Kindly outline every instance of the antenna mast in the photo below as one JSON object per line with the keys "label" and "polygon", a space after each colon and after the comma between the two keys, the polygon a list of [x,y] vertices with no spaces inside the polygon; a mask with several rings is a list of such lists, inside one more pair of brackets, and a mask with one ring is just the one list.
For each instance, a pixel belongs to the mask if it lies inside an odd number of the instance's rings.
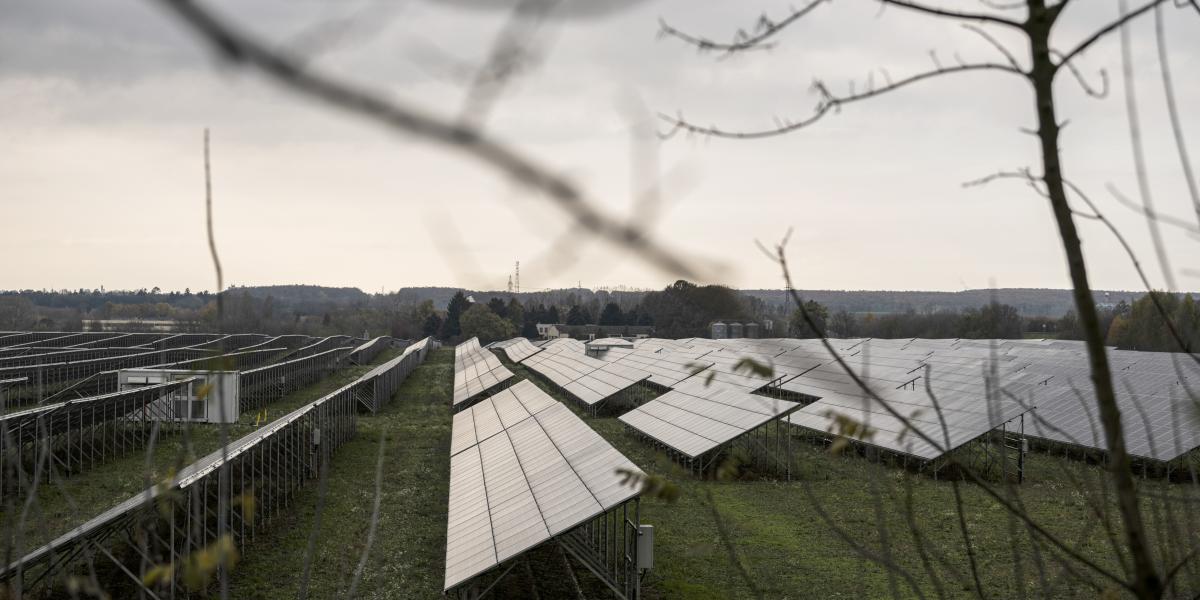
{"label": "antenna mast", "polygon": [[520,278],[519,261],[516,261],[515,266],[515,288],[517,293],[520,293]]}

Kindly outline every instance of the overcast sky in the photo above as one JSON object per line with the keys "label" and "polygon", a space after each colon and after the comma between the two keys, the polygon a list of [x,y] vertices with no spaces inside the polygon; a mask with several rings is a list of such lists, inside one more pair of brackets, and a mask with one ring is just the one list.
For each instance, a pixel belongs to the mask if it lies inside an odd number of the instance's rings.
{"label": "overcast sky", "polygon": [[[183,27],[147,0],[0,0],[0,288],[214,288],[203,222],[202,129],[212,129],[217,237],[228,283],[243,285],[301,283],[393,289],[417,284],[502,289],[518,259],[525,290],[574,285],[660,287],[674,279],[618,248],[569,232],[569,220],[537,196],[465,157],[391,132],[278,89],[255,74],[221,63]],[[670,248],[723,269],[713,277],[736,287],[782,287],[777,268],[754,247],[795,229],[790,248],[800,288],[952,290],[987,287],[1069,287],[1068,273],[1047,202],[1015,181],[964,190],[962,183],[998,170],[1037,165],[1031,97],[1027,83],[1004,73],[951,76],[852,107],[796,134],[758,141],[677,138],[656,144],[665,204],[648,228]],[[775,116],[801,118],[816,104],[810,83],[819,77],[839,91],[882,66],[895,78],[931,67],[931,49],[945,62],[998,58],[984,40],[955,24],[851,0],[821,7],[779,37],[776,48],[721,60],[656,35],[659,17],[693,32],[724,40],[765,13],[783,17],[789,2],[642,1],[622,10],[557,20],[537,38],[544,58],[507,91],[486,124],[490,131],[578,183],[612,215],[628,217],[634,204],[630,105],[735,129],[769,128]],[[447,7],[417,0],[376,3],[290,0],[210,3],[264,37],[311,53],[309,64],[449,118],[459,114],[470,69],[481,62],[509,13]],[[1058,84],[1066,173],[1094,197],[1138,251],[1156,286],[1164,285],[1144,221],[1104,192],[1110,182],[1136,197],[1116,35],[1079,62],[1089,77],[1107,67],[1113,91],[1106,100],[1090,99],[1066,76]],[[1152,25],[1147,16],[1132,31],[1152,190],[1159,209],[1194,222],[1166,118]],[[1167,30],[1180,107],[1200,107],[1200,15],[1170,9]],[[1138,289],[1140,283],[1118,243],[1099,223],[1083,221],[1081,227],[1095,288]],[[1086,0],[1070,6],[1056,35],[1063,50],[1117,14],[1116,1]],[[1200,242],[1175,228],[1164,229],[1180,288],[1200,289]],[[1183,114],[1194,161],[1200,154],[1200,112]],[[566,249],[579,259],[563,267],[551,248]],[[979,1],[943,2],[978,9]]]}

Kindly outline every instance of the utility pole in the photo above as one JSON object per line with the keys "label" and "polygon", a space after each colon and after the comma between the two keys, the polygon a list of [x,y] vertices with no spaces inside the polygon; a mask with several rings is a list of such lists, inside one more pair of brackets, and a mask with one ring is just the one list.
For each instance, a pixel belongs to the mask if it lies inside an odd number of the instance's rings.
{"label": "utility pole", "polygon": [[791,323],[792,317],[790,309],[789,311],[792,292],[792,287],[790,282],[787,282],[785,291],[784,314],[784,321],[785,337],[791,337]]}

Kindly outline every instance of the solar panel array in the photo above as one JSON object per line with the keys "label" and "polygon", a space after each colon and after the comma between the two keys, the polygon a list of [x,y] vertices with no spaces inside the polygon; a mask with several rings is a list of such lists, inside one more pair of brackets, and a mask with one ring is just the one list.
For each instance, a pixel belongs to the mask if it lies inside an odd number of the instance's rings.
{"label": "solar panel array", "polygon": [[[10,386],[4,397],[8,404],[46,403],[71,397],[101,394],[116,391],[116,371],[125,368],[159,367],[166,368],[187,368],[186,361],[193,361],[198,364],[224,351],[225,360],[240,369],[303,355],[287,350],[317,339],[306,336],[270,336],[262,334],[242,334],[78,332],[20,332],[0,336],[0,379],[24,378],[24,383]],[[307,347],[314,352],[353,343],[347,335],[323,339]]]}
{"label": "solar panel array", "polygon": [[143,433],[157,421],[165,423],[164,428],[180,416],[176,412],[179,405],[171,399],[175,392],[199,383],[199,378],[188,378],[102,395],[70,400],[0,415],[0,428],[4,433],[0,438],[0,488],[0,494],[20,489],[39,464],[53,463],[58,474],[80,471],[144,446],[149,440]]}
{"label": "solar panel array", "polygon": [[[662,367],[683,376],[677,365],[690,362],[697,373],[671,381],[668,373],[650,380],[671,387],[699,380],[740,389],[791,392],[813,402],[790,416],[790,423],[820,432],[836,432],[848,421],[866,423],[874,433],[869,443],[901,453],[931,459],[957,447],[1024,413],[1027,436],[1101,451],[1108,449],[1097,415],[1086,350],[1081,342],[1060,340],[856,339],[829,340],[846,365],[887,404],[870,399],[818,339],[745,339],[713,340],[693,338],[681,340],[637,339],[634,353],[610,350],[607,357],[617,363],[632,362],[657,375]],[[1167,462],[1200,447],[1200,428],[1194,427],[1195,412],[1188,394],[1200,391],[1200,369],[1190,358],[1178,354],[1109,350],[1128,451],[1135,457]],[[773,381],[737,367],[744,356],[771,367]],[[907,428],[892,411],[913,423]],[[937,414],[940,409],[945,420],[945,431]],[[712,363],[712,367],[697,369],[702,362]],[[931,444],[917,432],[930,436]]]}
{"label": "solar panel array", "polygon": [[455,367],[453,405],[457,407],[511,379],[513,375],[492,352],[485,350],[481,347],[477,338],[473,338],[455,347]]}
{"label": "solar panel array", "polygon": [[[301,407],[185,467],[168,482],[156,484],[25,555],[0,571],[0,581],[11,581],[19,575],[21,589],[27,591],[70,576],[83,560],[91,569],[93,560],[105,557],[117,563],[113,550],[135,534],[147,554],[163,556],[168,563],[179,564],[223,535],[230,534],[241,547],[257,529],[271,525],[279,515],[286,514],[298,488],[321,472],[320,465],[357,432],[359,397],[364,389],[385,397],[392,396],[413,365],[423,360],[436,344],[429,340],[408,347],[403,355],[369,371],[352,382]],[[224,527],[214,527],[218,506],[236,506],[236,499],[252,493],[259,507],[251,520],[238,510],[228,511],[229,521]],[[191,594],[182,578],[168,578],[172,597]],[[143,592],[162,593],[161,585],[144,583]],[[179,531],[194,532],[183,545],[174,533]],[[128,573],[128,565],[118,562],[116,566]],[[162,523],[157,527],[146,527],[149,522]]]}
{"label": "solar panel array", "polygon": [[[550,380],[584,399],[598,397],[574,382],[591,369],[599,369],[600,362],[629,367],[648,374],[647,382],[672,390],[699,382],[743,392],[791,393],[812,402],[789,417],[790,423],[821,433],[837,433],[849,422],[867,424],[872,437],[862,442],[924,459],[935,458],[1025,414],[1026,436],[1102,451],[1107,449],[1095,406],[1086,349],[1081,342],[1060,340],[838,339],[829,341],[845,363],[884,403],[871,399],[818,339],[636,339],[633,349],[609,347],[596,358],[586,356],[583,342],[559,338],[542,343],[543,352],[526,364]],[[1195,411],[1190,395],[1200,392],[1200,368],[1188,357],[1176,354],[1109,350],[1127,446],[1133,457],[1158,461],[1170,461],[1200,447],[1200,428],[1194,427]],[[769,367],[770,374],[761,373],[744,359]]]}
{"label": "solar panel array", "polygon": [[[1117,399],[1128,452],[1135,457],[1159,461],[1170,461],[1200,447],[1200,427],[1195,426],[1200,416],[1196,409],[1200,388],[1200,366],[1187,357],[1177,354],[1122,351],[1109,351]],[[1008,353],[1012,362],[1023,365],[1013,376],[1036,382],[1026,394],[1028,401],[1037,405],[1032,435],[1061,443],[1106,450],[1107,444],[1098,416],[1086,355],[1058,350],[1038,351],[1019,346]]]}
{"label": "solar panel array", "polygon": [[640,470],[565,406],[549,397],[526,379],[455,415],[453,429],[444,590],[449,590],[637,496],[639,490],[622,484],[617,472],[620,468],[639,474]]}

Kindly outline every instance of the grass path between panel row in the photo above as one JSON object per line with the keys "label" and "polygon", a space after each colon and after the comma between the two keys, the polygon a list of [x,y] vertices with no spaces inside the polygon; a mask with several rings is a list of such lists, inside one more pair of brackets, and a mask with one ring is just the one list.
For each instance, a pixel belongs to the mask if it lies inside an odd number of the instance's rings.
{"label": "grass path between panel row", "polygon": [[[357,435],[335,453],[329,468],[326,493],[308,589],[309,598],[338,598],[348,590],[367,538],[376,491],[375,476],[380,436],[385,436],[383,493],[377,532],[359,590],[358,598],[434,598],[440,595],[444,554],[449,462],[450,396],[454,350],[447,348],[432,352],[426,362],[415,370],[379,414],[359,416]],[[318,482],[310,483],[298,495],[289,513],[271,521],[247,549],[232,575],[232,598],[297,598],[308,542],[315,526],[320,491]]]}

